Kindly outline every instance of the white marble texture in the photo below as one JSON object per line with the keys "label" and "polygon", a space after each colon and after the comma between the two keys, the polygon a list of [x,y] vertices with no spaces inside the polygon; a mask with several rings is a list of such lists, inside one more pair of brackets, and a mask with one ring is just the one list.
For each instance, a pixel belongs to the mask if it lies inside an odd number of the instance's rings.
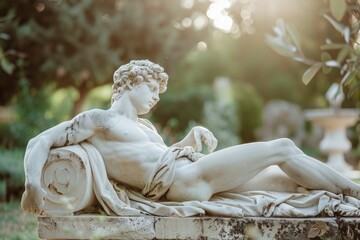
{"label": "white marble texture", "polygon": [[[116,193],[121,201],[114,205],[117,201],[112,195],[102,194],[103,190],[107,193],[114,192],[107,182],[108,178],[134,191],[141,197],[145,196],[155,204],[159,201],[181,203],[192,201],[208,201],[219,193],[238,194],[256,191],[288,193],[293,196],[312,190],[323,190],[341,197],[346,194],[357,207],[357,202],[360,197],[360,186],[354,183],[325,164],[306,155],[289,139],[279,139],[266,142],[243,144],[216,151],[217,140],[209,130],[200,126],[194,127],[183,140],[170,146],[166,146],[162,138],[150,122],[138,117],[149,112],[159,100],[159,94],[165,91],[168,78],[162,67],[147,60],[131,62],[120,67],[114,74],[112,105],[108,110],[95,109],[81,113],[71,120],[61,123],[31,139],[25,153],[25,166],[26,182],[21,204],[24,210],[36,214],[43,214],[50,210],[44,208],[49,194],[43,185],[49,186],[49,182],[44,183],[42,174],[48,158],[50,150],[55,148],[86,143],[92,146],[95,157],[89,157],[93,175],[97,179],[92,185],[98,201],[115,206],[118,215],[130,215],[137,214],[139,210],[128,204],[128,194]],[[55,170],[55,177],[60,185],[50,185],[54,193],[70,183],[72,172],[65,170]],[[207,145],[210,153],[206,155],[201,155],[202,141]]]}

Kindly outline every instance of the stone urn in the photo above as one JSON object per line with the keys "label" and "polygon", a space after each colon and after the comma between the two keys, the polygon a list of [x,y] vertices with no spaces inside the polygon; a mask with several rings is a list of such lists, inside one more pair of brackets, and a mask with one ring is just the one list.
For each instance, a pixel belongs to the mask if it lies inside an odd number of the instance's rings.
{"label": "stone urn", "polygon": [[305,118],[318,125],[324,129],[324,136],[320,143],[320,150],[328,155],[327,164],[334,168],[336,170],[343,173],[349,172],[353,170],[352,166],[345,161],[344,154],[350,150],[352,146],[346,134],[346,129],[354,125],[359,118],[359,110],[355,109],[345,109],[341,108],[341,104],[344,99],[344,94],[341,88],[338,84],[333,84],[326,93],[326,97],[330,104],[330,108],[324,109],[310,109],[305,111]]}

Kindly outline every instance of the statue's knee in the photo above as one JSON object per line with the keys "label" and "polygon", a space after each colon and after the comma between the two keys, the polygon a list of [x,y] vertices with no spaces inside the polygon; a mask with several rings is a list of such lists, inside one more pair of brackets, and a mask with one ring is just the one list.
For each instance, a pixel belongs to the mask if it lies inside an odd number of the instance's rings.
{"label": "statue's knee", "polygon": [[303,153],[295,144],[291,139],[287,138],[283,138],[275,140],[272,143],[273,146],[272,147],[274,150],[278,152],[278,154],[288,159],[293,159],[290,157],[293,157],[295,155],[301,154]]}
{"label": "statue's knee", "polygon": [[276,140],[275,140],[279,146],[283,147],[287,147],[291,148],[292,147],[296,147],[296,146],[292,140],[288,138],[281,138]]}

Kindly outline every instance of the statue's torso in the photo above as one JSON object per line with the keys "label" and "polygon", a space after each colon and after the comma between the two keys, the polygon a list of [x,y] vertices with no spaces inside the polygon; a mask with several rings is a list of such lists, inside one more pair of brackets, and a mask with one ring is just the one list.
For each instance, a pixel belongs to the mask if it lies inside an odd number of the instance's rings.
{"label": "statue's torso", "polygon": [[142,189],[145,185],[150,175],[154,168],[157,161],[161,155],[167,148],[163,141],[163,139],[152,129],[139,122],[135,122],[127,118],[120,115],[110,117],[105,126],[98,129],[93,137],[87,140],[95,146],[102,156],[107,170],[108,176],[116,180],[137,188]]}

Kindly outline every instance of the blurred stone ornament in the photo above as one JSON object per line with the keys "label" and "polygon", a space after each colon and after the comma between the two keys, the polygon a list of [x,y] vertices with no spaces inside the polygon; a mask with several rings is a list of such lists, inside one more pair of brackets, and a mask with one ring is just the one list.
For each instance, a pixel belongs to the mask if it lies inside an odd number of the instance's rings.
{"label": "blurred stone ornament", "polygon": [[354,168],[346,162],[345,159],[344,154],[351,149],[351,143],[347,137],[346,133],[346,129],[354,125],[359,118],[359,111],[356,109],[341,109],[341,104],[345,97],[342,88],[339,84],[333,83],[326,93],[326,98],[329,102],[330,108],[324,109],[312,109],[305,111],[305,117],[314,123],[324,128],[324,136],[320,144],[320,150],[328,155],[328,159],[327,163],[336,170],[343,173],[350,173]]}

